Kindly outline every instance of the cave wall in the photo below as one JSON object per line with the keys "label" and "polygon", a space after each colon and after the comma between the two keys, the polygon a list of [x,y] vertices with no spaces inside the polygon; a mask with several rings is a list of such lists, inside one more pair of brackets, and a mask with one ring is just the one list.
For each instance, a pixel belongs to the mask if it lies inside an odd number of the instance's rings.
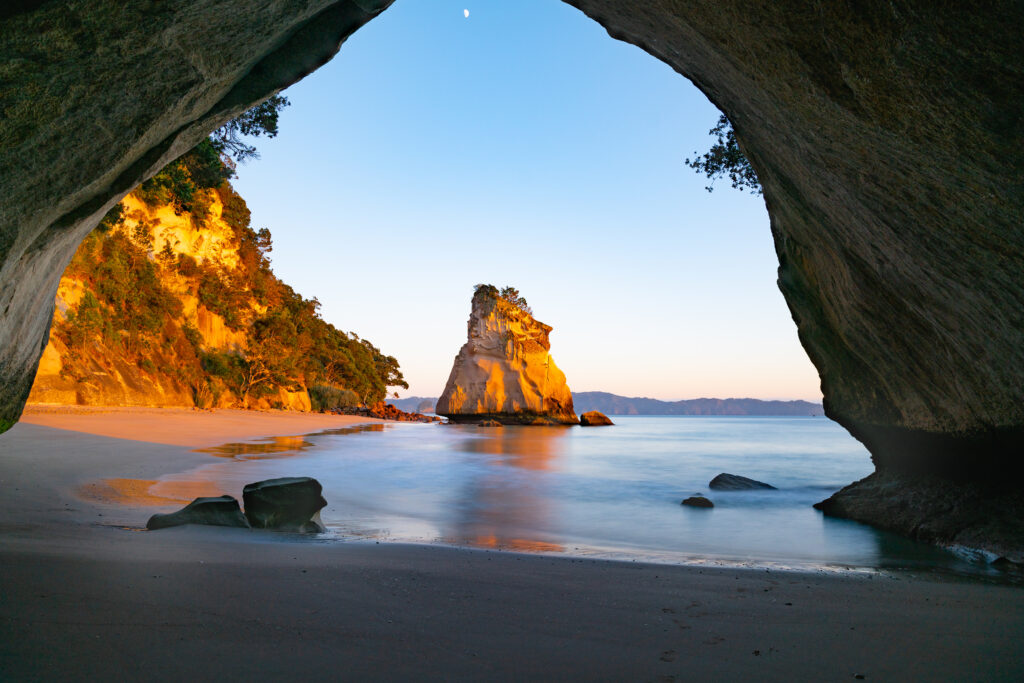
{"label": "cave wall", "polygon": [[[1020,37],[1024,8],[1019,2],[965,3],[888,0],[820,3],[734,0],[650,1],[568,0],[619,38],[637,45],[690,79],[728,115],[762,182],[780,263],[779,281],[804,345],[821,376],[826,412],[869,446],[879,472],[993,481],[1024,467],[1024,230],[1024,57]],[[225,120],[323,64],[349,34],[389,5],[390,0],[184,0],[175,3],[92,0],[70,3],[23,0],[0,9],[0,265],[0,431],[18,417],[45,337],[55,285],[77,242],[124,193]]]}

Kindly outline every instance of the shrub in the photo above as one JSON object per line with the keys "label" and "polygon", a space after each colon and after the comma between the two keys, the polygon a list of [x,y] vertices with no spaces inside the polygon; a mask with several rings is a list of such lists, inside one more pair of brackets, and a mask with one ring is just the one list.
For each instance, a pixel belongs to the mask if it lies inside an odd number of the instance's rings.
{"label": "shrub", "polygon": [[357,407],[360,403],[359,396],[353,391],[329,385],[318,385],[309,387],[308,391],[313,410],[321,412],[336,409]]}

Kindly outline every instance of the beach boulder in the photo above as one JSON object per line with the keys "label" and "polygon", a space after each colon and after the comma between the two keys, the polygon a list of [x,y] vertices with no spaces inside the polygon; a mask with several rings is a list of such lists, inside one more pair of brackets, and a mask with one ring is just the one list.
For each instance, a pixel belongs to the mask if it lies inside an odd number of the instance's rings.
{"label": "beach boulder", "polygon": [[685,506],[701,508],[713,508],[714,506],[713,502],[705,497],[700,495],[696,495],[687,498],[682,501],[680,505]]}
{"label": "beach boulder", "polygon": [[481,420],[478,424],[478,426],[483,427],[501,427],[502,423],[492,419]]}
{"label": "beach boulder", "polygon": [[614,424],[607,416],[600,412],[595,410],[586,412],[580,415],[580,426],[605,426]]}
{"label": "beach boulder", "polygon": [[727,473],[721,473],[712,479],[709,483],[709,488],[722,491],[759,490],[776,490],[776,487],[766,483],[741,476]]}
{"label": "beach boulder", "polygon": [[316,479],[308,477],[287,477],[261,481],[246,485],[243,490],[243,499],[246,517],[253,528],[312,533],[322,533],[325,529],[320,518],[319,511],[327,504],[322,495],[322,485]]}
{"label": "beach boulder", "polygon": [[191,524],[245,528],[249,528],[250,524],[242,513],[237,500],[231,496],[224,495],[219,497],[201,497],[194,500],[185,507],[173,513],[165,514],[155,514],[147,521],[147,529],[154,530]]}

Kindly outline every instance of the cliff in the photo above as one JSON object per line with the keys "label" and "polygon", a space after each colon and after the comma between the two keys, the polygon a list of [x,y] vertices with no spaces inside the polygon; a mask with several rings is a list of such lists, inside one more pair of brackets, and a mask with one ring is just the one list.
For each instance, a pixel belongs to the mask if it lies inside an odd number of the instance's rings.
{"label": "cliff", "polygon": [[504,423],[578,424],[564,373],[557,368],[550,354],[549,334],[553,328],[534,319],[528,309],[503,299],[492,286],[478,286],[472,301],[472,309],[468,324],[468,339],[457,355],[447,384],[436,405],[435,412],[454,421],[475,421],[483,419],[494,419]]}
{"label": "cliff", "polygon": [[126,197],[112,214],[82,243],[59,283],[51,331],[28,402],[59,404],[273,408],[299,410],[340,407],[383,398],[386,384],[397,372],[397,363],[364,340],[354,339],[318,318],[315,300],[305,300],[272,274],[266,254],[271,248],[269,231],[251,229],[245,202],[226,183],[215,190],[202,190],[191,196],[187,211],[164,189],[144,186]]}

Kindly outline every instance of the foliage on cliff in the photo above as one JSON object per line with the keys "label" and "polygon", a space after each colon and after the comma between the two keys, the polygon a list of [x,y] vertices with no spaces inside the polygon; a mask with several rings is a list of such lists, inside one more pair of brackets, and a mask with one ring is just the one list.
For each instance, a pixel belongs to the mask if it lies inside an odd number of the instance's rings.
{"label": "foliage on cliff", "polygon": [[762,195],[762,187],[755,171],[741,149],[731,122],[723,113],[715,127],[708,132],[717,139],[708,151],[692,160],[687,158],[684,163],[699,173],[704,173],[713,183],[705,188],[712,193],[715,180],[728,176],[733,189],[748,189],[752,195]]}
{"label": "foliage on cliff", "polygon": [[[140,189],[83,242],[65,273],[65,282],[83,290],[79,299],[54,324],[52,337],[62,345],[62,375],[75,383],[89,383],[96,376],[116,371],[124,377],[127,364],[188,396],[197,405],[283,406],[281,396],[308,390],[313,409],[375,402],[384,398],[388,386],[407,386],[394,357],[385,355],[370,342],[337,329],[320,317],[318,300],[304,298],[273,274],[267,255],[272,246],[268,229],[253,230],[245,201],[222,179],[216,189],[196,187],[189,197],[192,206],[205,206],[202,219],[180,205],[181,196],[173,193],[156,201],[149,190]],[[221,239],[230,258],[219,261],[208,253],[201,256],[165,237],[168,226],[155,217],[162,206],[174,207],[170,218],[188,227],[199,244]],[[235,343],[204,338],[196,323],[202,310],[218,317]],[[187,159],[179,167],[190,174]]]}
{"label": "foliage on cliff", "polygon": [[474,288],[474,297],[482,297],[498,301],[502,301],[518,309],[524,313],[532,315],[532,310],[525,298],[521,296],[519,290],[511,286],[504,287],[500,290],[496,287],[490,284],[477,284]]}

